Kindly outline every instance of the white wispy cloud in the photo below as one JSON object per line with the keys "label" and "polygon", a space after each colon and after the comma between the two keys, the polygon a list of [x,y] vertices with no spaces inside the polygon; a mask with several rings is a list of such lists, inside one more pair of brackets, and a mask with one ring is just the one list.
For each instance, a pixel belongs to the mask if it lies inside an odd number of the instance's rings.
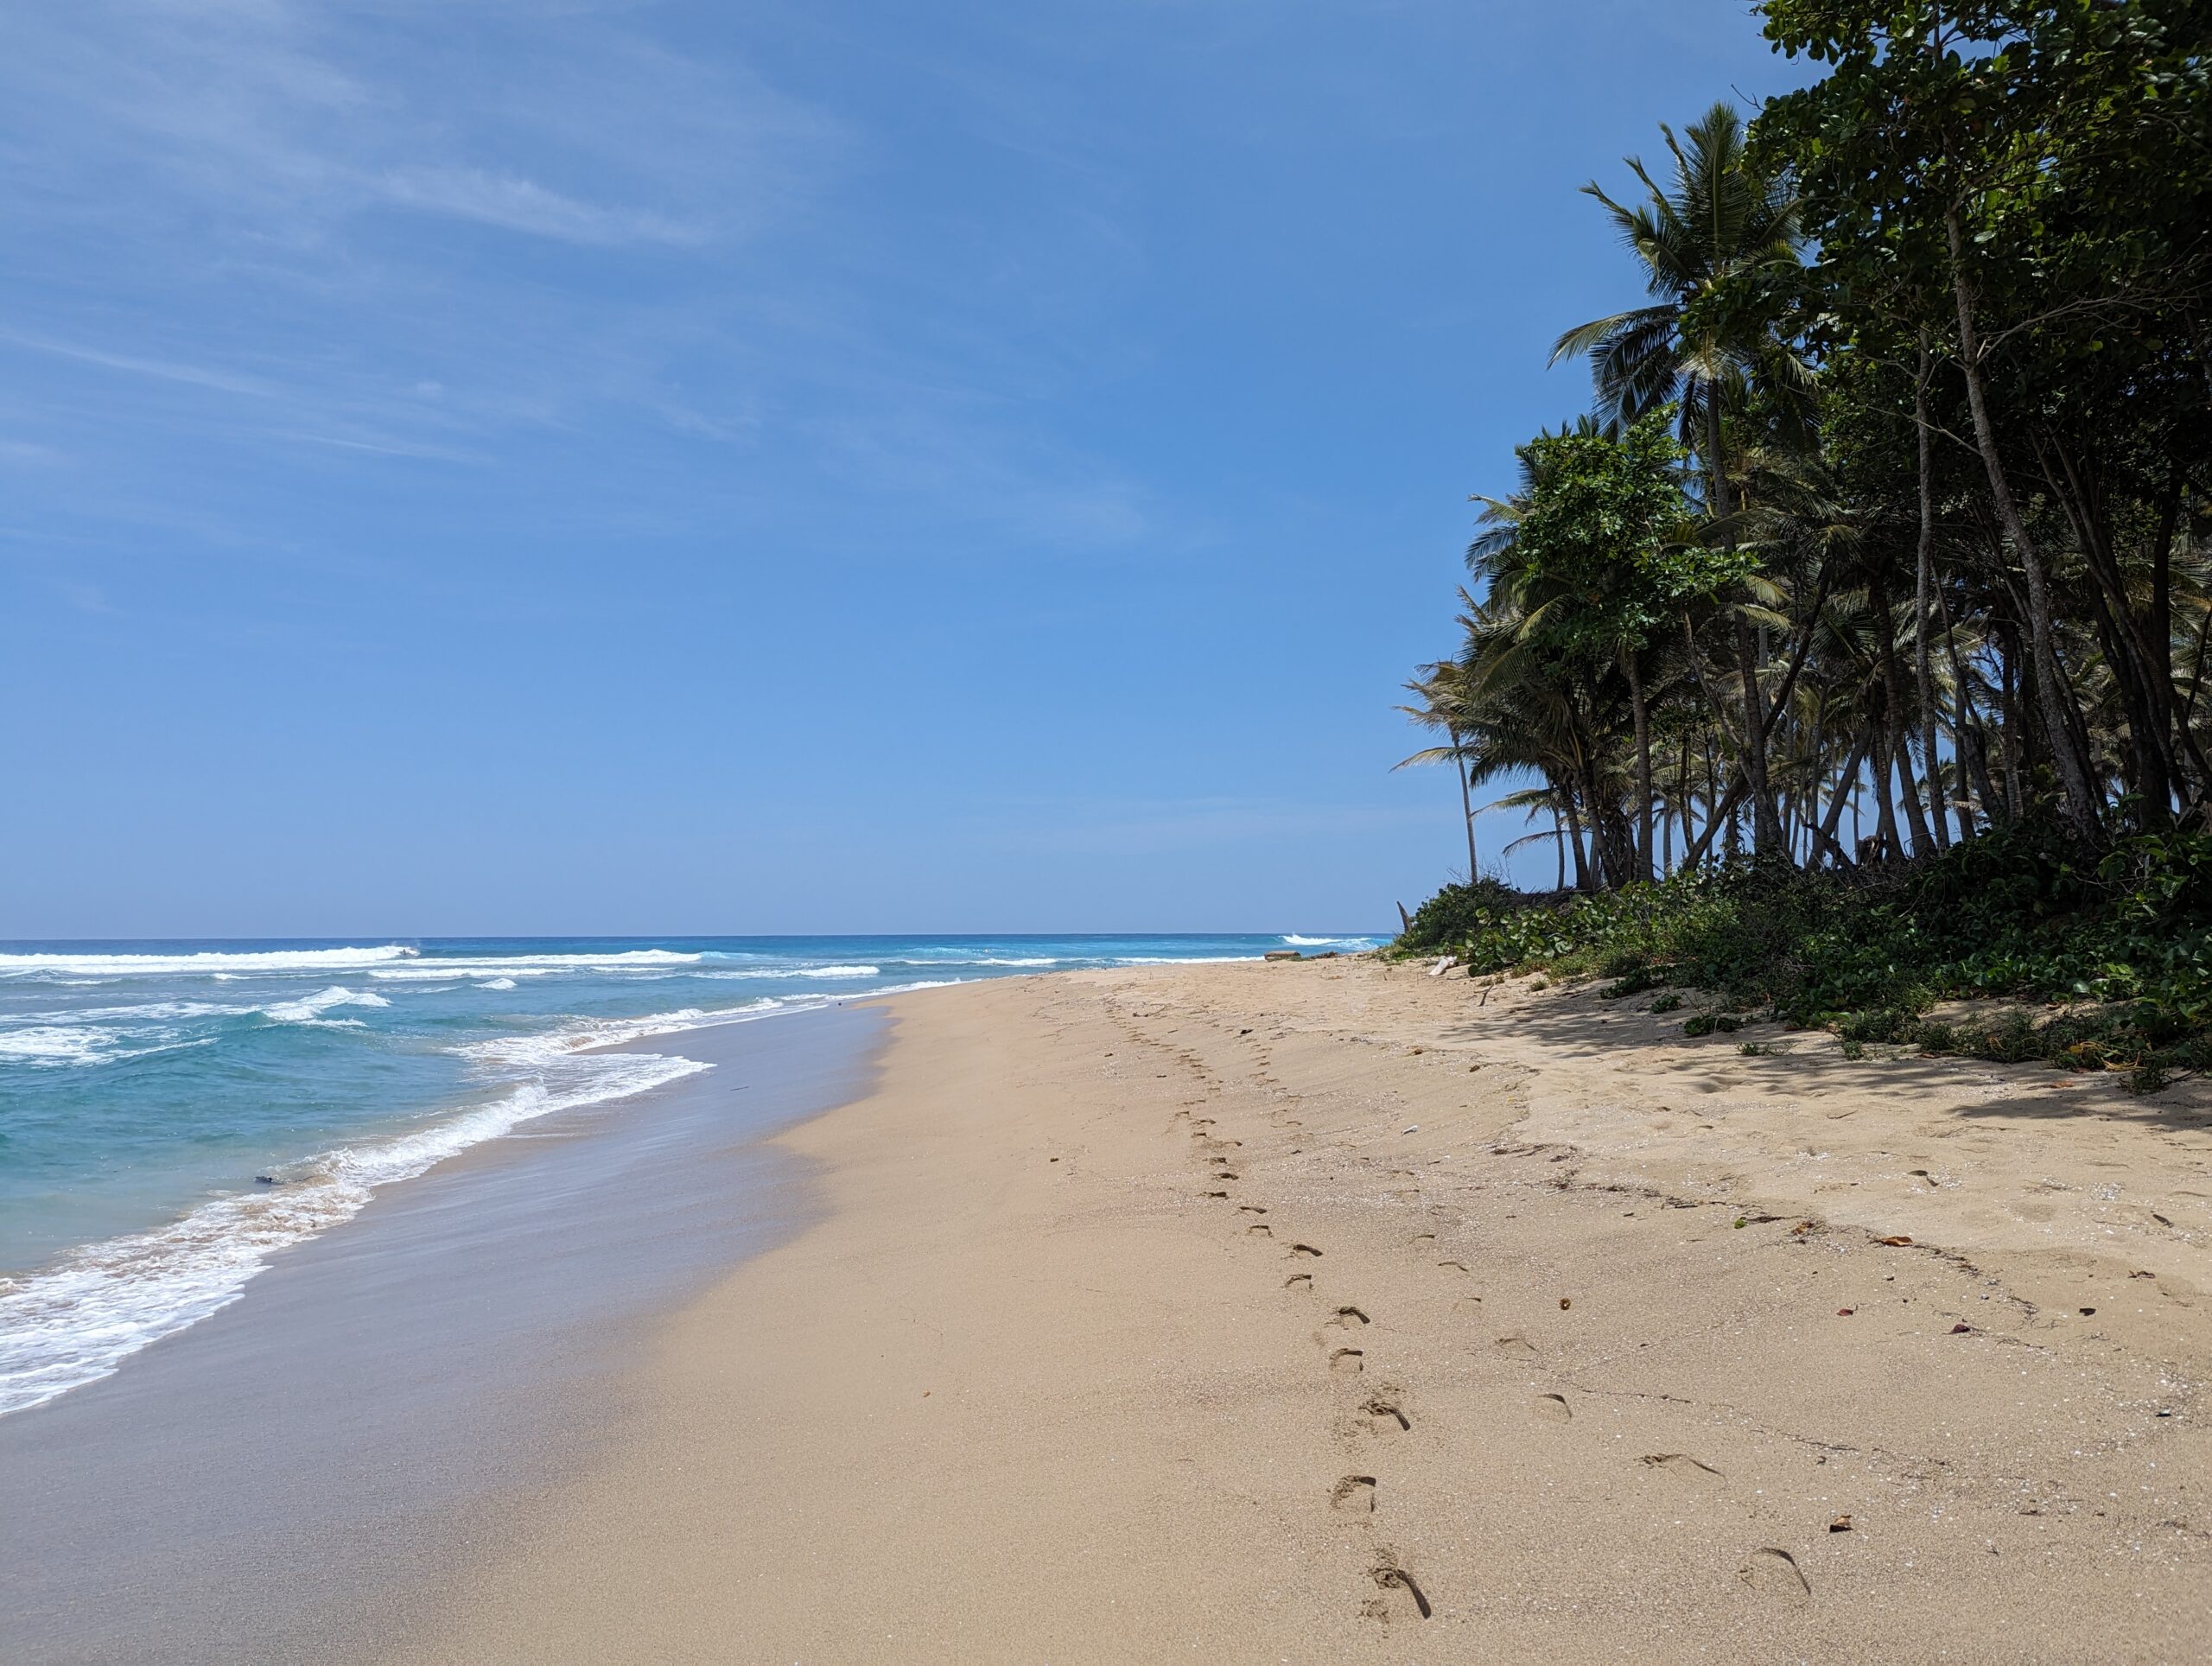
{"label": "white wispy cloud", "polygon": [[273,383],[227,370],[119,352],[10,330],[0,330],[0,341],[32,352],[57,357],[125,374],[255,397],[272,397],[281,391]]}
{"label": "white wispy cloud", "polygon": [[642,455],[662,439],[707,442],[744,457],[749,475],[692,474],[650,500],[670,527],[696,527],[811,492],[824,544],[871,550],[896,518],[976,528],[979,543],[1127,549],[1154,534],[1156,509],[1121,471],[1046,432],[1032,416],[1064,391],[1084,332],[1063,327],[1136,265],[1109,179],[1066,162],[1046,162],[1033,213],[887,228],[880,194],[900,166],[864,102],[830,106],[772,82],[723,30],[714,51],[655,38],[660,10],[607,0],[73,0],[16,9],[0,57],[0,221],[10,228],[0,286],[0,416],[13,441],[99,469],[160,440],[200,451],[310,446],[321,453],[498,467],[519,448],[597,434]]}
{"label": "white wispy cloud", "polygon": [[684,224],[654,211],[607,207],[568,196],[525,178],[472,168],[418,167],[389,171],[376,182],[383,200],[397,206],[472,220],[512,231],[585,244],[612,245],[635,242],[692,245],[706,239],[705,228]]}

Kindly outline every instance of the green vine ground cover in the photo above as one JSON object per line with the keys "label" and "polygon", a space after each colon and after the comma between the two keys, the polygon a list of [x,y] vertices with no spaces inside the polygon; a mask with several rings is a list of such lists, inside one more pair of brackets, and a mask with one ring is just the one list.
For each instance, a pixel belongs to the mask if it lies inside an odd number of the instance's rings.
{"label": "green vine ground cover", "polygon": [[[2141,1091],[2212,1065],[2212,834],[2178,831],[2139,835],[2095,853],[2069,845],[2047,829],[2024,827],[1976,837],[1925,862],[1868,874],[1812,873],[1742,864],[1567,900],[1516,893],[1491,881],[1448,887],[1421,906],[1390,952],[1455,954],[1473,975],[1541,970],[1555,977],[1608,977],[1614,997],[1675,986],[1710,991],[1719,1004],[1685,1021],[1692,1034],[1738,1028],[1745,1015],[1836,1032],[1848,1050],[1883,1041],[2008,1061],[2045,1059],[2077,1068],[2124,1068]],[[2056,1008],[2039,1015],[2015,1004],[1992,1018],[1965,1021],[1929,1016],[1939,1002],[1988,997]]]}

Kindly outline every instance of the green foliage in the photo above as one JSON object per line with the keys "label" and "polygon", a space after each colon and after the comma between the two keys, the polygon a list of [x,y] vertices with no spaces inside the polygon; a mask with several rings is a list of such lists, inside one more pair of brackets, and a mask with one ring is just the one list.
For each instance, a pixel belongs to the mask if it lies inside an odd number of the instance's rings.
{"label": "green foliage", "polygon": [[[1731,1012],[1760,1009],[1788,1023],[1831,1027],[1850,1048],[1890,1043],[2010,1061],[2042,1058],[2082,1068],[2122,1065],[2151,1075],[2212,1063],[2212,834],[2179,831],[2135,836],[2088,855],[2038,823],[1968,841],[1910,872],[1865,881],[1775,867],[1741,866],[1552,903],[1502,891],[1453,899],[1459,940],[1436,944],[1461,952],[1474,974],[1539,969],[1560,976],[1611,976],[1614,996],[1671,983],[1713,991],[1721,1004],[1686,1021],[1688,1034],[1726,1033],[1742,1022]],[[2038,1024],[2018,1009],[1984,1026],[1925,1021],[1921,1015],[1938,1000],[2001,996],[2079,1008]]]}
{"label": "green foliage", "polygon": [[1407,955],[1457,951],[1495,910],[1511,907],[1517,894],[1495,880],[1481,879],[1471,884],[1449,884],[1413,912],[1410,926],[1389,947],[1392,953]]}
{"label": "green foliage", "polygon": [[1541,651],[1604,659],[1622,650],[1640,648],[1688,602],[1702,600],[1751,571],[1750,557],[1696,543],[1681,483],[1685,454],[1672,435],[1674,408],[1662,406],[1614,435],[1596,428],[1542,435],[1520,449],[1529,486],[1515,521],[1510,576],[1529,614],[1524,635]]}

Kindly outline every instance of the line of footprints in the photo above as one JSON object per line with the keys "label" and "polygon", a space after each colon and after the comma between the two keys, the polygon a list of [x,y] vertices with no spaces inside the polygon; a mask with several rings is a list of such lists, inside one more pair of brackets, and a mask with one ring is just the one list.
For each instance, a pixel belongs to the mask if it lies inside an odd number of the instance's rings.
{"label": "line of footprints", "polygon": [[[1246,1237],[1277,1242],[1266,1205],[1236,1201],[1227,1186],[1240,1180],[1236,1165],[1241,1141],[1218,1135],[1214,1120],[1186,1107],[1176,1112],[1177,1120],[1187,1122],[1193,1152],[1214,1184],[1205,1192],[1205,1198],[1235,1203],[1235,1214]],[[1365,1616],[1388,1623],[1395,1600],[1424,1619],[1433,1615],[1432,1603],[1418,1580],[1390,1548],[1374,1545],[1368,1573],[1378,1593],[1363,1606]],[[1348,1377],[1365,1376],[1366,1355],[1359,1337],[1371,1319],[1361,1307],[1347,1303],[1335,1306],[1315,1335],[1330,1372]],[[1370,1438],[1409,1432],[1412,1426],[1394,1388],[1382,1384],[1359,1396],[1355,1412],[1339,1428],[1348,1446],[1357,1450]],[[1367,1519],[1376,1513],[1380,1482],[1376,1474],[1344,1474],[1331,1489],[1331,1508]],[[1282,1243],[1286,1259],[1299,1265],[1285,1280],[1286,1288],[1311,1292],[1315,1275],[1302,1264],[1319,1261],[1325,1253],[1316,1245],[1295,1240]],[[1176,1059],[1196,1072],[1209,1089],[1215,1085],[1202,1059],[1186,1050],[1177,1050]],[[1297,1122],[1277,1116],[1284,1128],[1296,1129]]]}
{"label": "line of footprints", "polygon": [[[1338,1429],[1348,1449],[1357,1454],[1372,1442],[1411,1431],[1400,1389],[1389,1383],[1364,1384],[1368,1354],[1360,1339],[1370,1316],[1356,1304],[1335,1304],[1314,1335],[1329,1372],[1359,1378],[1367,1389]],[[1232,1203],[1244,1237],[1281,1243],[1285,1258],[1295,1265],[1283,1281],[1287,1289],[1316,1294],[1315,1273],[1309,1265],[1325,1256],[1316,1244],[1279,1239],[1265,1205],[1240,1201],[1228,1187],[1238,1181],[1237,1154],[1243,1142],[1219,1135],[1215,1120],[1185,1106],[1174,1115],[1187,1126],[1193,1153],[1213,1183],[1204,1192],[1205,1199]],[[1378,1593],[1362,1606],[1363,1615],[1384,1622],[1408,1608],[1424,1620],[1433,1616],[1433,1604],[1419,1581],[1395,1550],[1374,1542],[1370,1528],[1371,1558],[1368,1574]],[[1763,1595],[1808,1597],[1811,1587],[1793,1555],[1779,1548],[1764,1547],[1752,1552],[1738,1573],[1739,1580]],[[1381,1482],[1376,1474],[1351,1472],[1335,1482],[1328,1500],[1332,1510],[1367,1518],[1376,1513]],[[1657,1472],[1704,1485],[1720,1479],[1719,1472],[1686,1453],[1656,1453],[1641,1460]],[[1563,1395],[1549,1391],[1534,1396],[1529,1409],[1538,1417],[1555,1421],[1571,1421],[1573,1410]],[[1175,1049],[1175,1060],[1194,1071],[1210,1093],[1219,1085],[1202,1059],[1187,1049]],[[1503,1353],[1534,1356],[1536,1348],[1524,1338],[1508,1335],[1496,1343]],[[1446,1258],[1436,1261],[1440,1270],[1470,1273],[1464,1261]],[[1421,1231],[1408,1246],[1415,1250],[1434,1247],[1435,1233]],[[1302,1126],[1278,1109],[1270,1118],[1288,1131]],[[1257,1043],[1261,1079],[1268,1081],[1267,1050]],[[1460,1298],[1470,1307],[1480,1304],[1479,1295]],[[1131,1029],[1133,1041],[1151,1040]]]}

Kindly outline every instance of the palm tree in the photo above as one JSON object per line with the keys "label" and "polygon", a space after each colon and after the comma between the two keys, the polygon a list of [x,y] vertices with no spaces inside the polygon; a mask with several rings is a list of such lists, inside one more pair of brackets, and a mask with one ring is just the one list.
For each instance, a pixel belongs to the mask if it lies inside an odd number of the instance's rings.
{"label": "palm tree", "polygon": [[[1673,191],[1662,188],[1638,158],[1627,158],[1648,199],[1631,207],[1617,201],[1592,181],[1582,188],[1605,207],[1646,273],[1650,304],[1587,322],[1560,336],[1551,358],[1590,355],[1600,412],[1624,423],[1669,401],[1680,402],[1683,441],[1705,467],[1709,515],[1733,547],[1733,506],[1726,454],[1726,411],[1753,387],[1786,394],[1802,392],[1808,373],[1775,328],[1770,297],[1801,264],[1798,206],[1787,181],[1751,165],[1742,119],[1723,101],[1686,130],[1687,143],[1661,125],[1675,167]],[[1767,777],[1764,713],[1751,621],[1738,611],[1732,616],[1745,739],[1744,764],[1753,803],[1756,848],[1764,853],[1782,849],[1782,830]]]}
{"label": "palm tree", "polygon": [[1433,729],[1443,729],[1451,737],[1447,746],[1425,748],[1400,761],[1394,768],[1450,761],[1459,781],[1468,858],[1467,880],[1471,885],[1478,878],[1470,775],[1475,755],[1468,742],[1475,723],[1465,674],[1459,662],[1448,660],[1423,666],[1405,686],[1421,703],[1400,707],[1416,724]]}

